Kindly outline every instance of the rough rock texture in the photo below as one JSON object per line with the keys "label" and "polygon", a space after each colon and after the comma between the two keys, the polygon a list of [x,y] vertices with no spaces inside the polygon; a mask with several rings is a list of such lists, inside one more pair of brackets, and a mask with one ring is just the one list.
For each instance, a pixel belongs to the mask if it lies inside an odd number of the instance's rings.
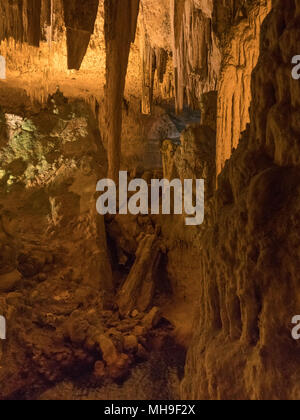
{"label": "rough rock texture", "polygon": [[105,0],[104,4],[105,12],[105,28],[106,52],[106,131],[108,150],[108,160],[109,164],[108,173],[109,178],[117,181],[120,168],[121,156],[122,109],[123,99],[130,47],[135,39],[137,20],[139,9],[139,0]]}
{"label": "rough rock texture", "polygon": [[[190,348],[181,392],[184,398],[233,399],[299,398],[299,345],[290,338],[290,320],[298,312],[299,208],[299,83],[291,79],[291,57],[298,53],[299,35],[299,0],[274,0],[272,12],[261,30],[261,26],[271,7],[271,0],[96,0],[87,1],[63,0],[2,0],[0,7],[0,52],[7,60],[7,81],[0,81],[0,192],[0,314],[7,316],[9,332],[7,343],[0,342],[0,398],[69,398],[88,399],[178,397],[178,383],[180,376],[163,344],[172,338]],[[120,168],[128,171],[130,179],[141,177],[149,183],[152,178],[206,178],[205,224],[198,227],[186,227],[182,216],[121,216],[102,218],[95,213],[95,187],[98,179],[107,177],[107,157],[104,148],[108,150],[109,176],[115,179]]]}
{"label": "rough rock texture", "polygon": [[147,115],[153,111],[153,102],[154,98],[168,99],[174,97],[174,88],[173,65],[172,58],[170,8],[169,0],[163,0],[154,6],[152,0],[141,0],[140,11],[138,25],[138,32],[141,63],[142,85],[142,103],[141,107],[142,113]]}
{"label": "rough rock texture", "polygon": [[251,74],[257,63],[259,54],[260,34],[261,25],[271,8],[271,0],[245,2],[244,6],[239,1],[234,7],[230,15],[225,18],[225,22],[217,20],[218,29],[223,33],[219,33],[222,53],[222,70],[218,82],[217,145],[217,173],[218,175],[224,166],[226,160],[230,158],[233,149],[237,147],[240,137],[240,133],[245,130],[250,119],[249,110],[251,99]]}
{"label": "rough rock texture", "polygon": [[211,227],[206,229],[199,240],[204,246],[199,263],[199,299],[194,327],[195,333],[188,355],[182,391],[183,398],[233,399],[299,399],[299,344],[291,339],[291,319],[299,310],[299,249],[298,245],[299,229],[299,169],[298,165],[299,147],[299,83],[291,78],[291,58],[295,53],[299,39],[299,2],[276,0],[271,13],[263,24],[260,57],[252,78],[252,98],[250,126],[219,177],[219,189],[213,199],[214,212],[210,219]]}
{"label": "rough rock texture", "polygon": [[[167,316],[175,323],[177,337],[183,344],[188,345],[193,331],[192,321],[194,308],[197,303],[197,298],[199,290],[199,257],[202,251],[203,245],[199,245],[198,237],[201,236],[202,226],[193,228],[185,226],[185,215],[161,217],[162,235],[167,251],[167,262],[166,271],[172,290],[172,296],[173,304],[167,308]],[[215,190],[216,180],[215,176],[216,170],[215,164],[216,146],[216,113],[217,97],[216,92],[210,92],[200,97],[201,115],[201,122],[189,124],[181,134],[179,141],[170,139],[163,142],[161,151],[162,155],[164,178],[171,180],[177,178],[182,179],[205,179],[205,219],[209,219],[210,208],[209,201]]]}
{"label": "rough rock texture", "polygon": [[63,0],[63,7],[65,24],[67,31],[67,42],[68,64],[68,68],[79,70],[89,44],[91,36],[93,32],[99,4],[99,0],[86,0],[84,3],[79,0]]}
{"label": "rough rock texture", "polygon": [[129,275],[119,292],[118,304],[120,313],[123,316],[129,315],[135,308],[142,312],[148,309],[153,299],[155,288],[155,279],[157,276],[157,269],[159,265],[160,256],[160,252],[157,235],[147,235],[141,239],[136,255],[136,259]]}
{"label": "rough rock texture", "polygon": [[203,92],[210,91],[215,89],[219,74],[221,56],[218,48],[216,35],[212,28],[212,24],[213,2],[205,0],[171,0],[171,12],[173,31],[173,52],[175,73],[176,107],[177,111],[182,111],[186,102],[192,108],[198,108],[200,98]]}
{"label": "rough rock texture", "polygon": [[47,0],[26,0],[22,1],[16,0],[11,1],[2,1],[0,7],[0,12],[2,17],[0,27],[0,40],[2,40],[13,36],[18,41],[23,41],[35,46],[39,46],[41,35],[41,22],[42,2],[44,12]]}
{"label": "rough rock texture", "polygon": [[[107,245],[104,219],[96,214],[94,193],[97,180],[106,176],[107,170],[106,154],[102,146],[96,121],[89,107],[82,101],[70,102],[58,91],[39,112],[23,116],[1,112],[2,130],[0,157],[1,161],[0,182],[0,313],[7,318],[8,336],[5,342],[0,341],[0,399],[36,399],[47,386],[68,379],[85,376],[90,387],[109,386],[110,382],[126,379],[137,363],[148,361],[150,351],[160,351],[172,333],[172,325],[162,318],[160,311],[153,304],[155,288],[150,275],[150,290],[144,287],[141,299],[133,305],[132,310],[121,316],[114,302],[115,288],[112,276],[110,254]],[[140,234],[150,233],[148,223],[140,221]],[[150,257],[144,259],[144,272],[153,264]],[[179,373],[174,372],[173,378],[178,396]],[[168,377],[168,366],[161,378]]]}

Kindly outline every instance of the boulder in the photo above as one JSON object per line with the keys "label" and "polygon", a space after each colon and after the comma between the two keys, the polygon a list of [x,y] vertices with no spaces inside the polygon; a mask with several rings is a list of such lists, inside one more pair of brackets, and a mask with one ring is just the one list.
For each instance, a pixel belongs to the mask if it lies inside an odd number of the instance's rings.
{"label": "boulder", "polygon": [[142,322],[145,327],[145,328],[149,329],[154,328],[157,326],[160,321],[162,316],[161,313],[160,309],[157,307],[153,307],[149,313],[145,316]]}
{"label": "boulder", "polygon": [[130,359],[128,355],[124,354],[120,354],[114,364],[110,365],[108,369],[109,375],[112,379],[116,380],[124,378],[129,372],[130,363]]}
{"label": "boulder", "polygon": [[0,275],[2,274],[6,274],[12,272],[16,267],[16,254],[15,250],[12,245],[6,242],[0,242]]}
{"label": "boulder", "polygon": [[15,270],[11,272],[6,274],[0,275],[0,293],[7,293],[12,291],[16,289],[16,288],[20,282],[22,277],[19,271]]}

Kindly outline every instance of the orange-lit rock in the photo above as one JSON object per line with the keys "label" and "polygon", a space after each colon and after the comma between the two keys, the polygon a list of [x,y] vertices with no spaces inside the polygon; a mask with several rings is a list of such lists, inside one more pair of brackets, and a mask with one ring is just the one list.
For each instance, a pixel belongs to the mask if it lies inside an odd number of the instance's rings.
{"label": "orange-lit rock", "polygon": [[[196,330],[188,355],[182,390],[183,398],[208,399],[299,399],[299,344],[291,338],[291,321],[294,313],[299,312],[299,264],[297,239],[299,235],[298,217],[299,207],[298,162],[294,159],[299,155],[298,130],[295,125],[294,115],[299,113],[299,84],[291,78],[291,58],[295,49],[295,40],[299,33],[299,7],[296,1],[283,2],[278,0],[263,25],[261,48],[257,67],[252,76],[252,98],[249,129],[241,138],[238,146],[219,177],[219,186],[212,203],[214,209],[210,219],[211,227],[204,232],[200,241],[203,245],[203,250],[199,263],[200,281],[196,320]],[[289,148],[285,147],[288,138]]]}
{"label": "orange-lit rock", "polygon": [[[79,399],[166,399],[299,399],[299,343],[291,337],[292,320],[299,311],[299,97],[299,81],[292,77],[292,57],[299,55],[299,0],[86,0],[2,0],[0,6],[0,55],[6,60],[6,80],[0,80],[0,317],[7,320],[7,341],[0,340],[0,400]],[[150,185],[152,179],[205,179],[205,220],[201,226],[186,227],[184,215],[99,215],[96,211],[96,183],[107,176],[118,180],[118,170],[128,171],[128,179],[140,178]]]}

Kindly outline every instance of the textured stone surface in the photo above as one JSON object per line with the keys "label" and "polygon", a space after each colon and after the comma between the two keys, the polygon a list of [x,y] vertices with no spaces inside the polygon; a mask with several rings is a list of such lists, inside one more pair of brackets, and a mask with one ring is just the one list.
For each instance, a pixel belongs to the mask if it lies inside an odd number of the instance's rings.
{"label": "textured stone surface", "polygon": [[[299,2],[291,0],[287,2],[275,1],[273,10],[264,23],[259,62],[252,77],[252,98],[250,126],[219,178],[219,189],[213,200],[214,210],[211,229],[206,229],[199,241],[204,244],[199,263],[200,282],[196,321],[196,331],[189,351],[182,391],[183,398],[233,399],[299,399],[299,344],[291,339],[291,319],[299,310],[298,291],[299,287],[297,238],[299,234],[298,214],[299,210],[298,162],[294,157],[299,155],[299,128],[294,115],[299,114],[299,84],[292,80],[290,60],[296,48],[295,42],[299,34]],[[289,148],[284,147],[288,140]]]}
{"label": "textured stone surface", "polygon": [[[174,358],[164,345],[171,337],[189,349],[181,395],[185,399],[299,399],[299,344],[291,339],[291,320],[299,309],[299,83],[291,78],[291,58],[299,52],[299,0],[274,0],[272,14],[263,22],[271,7],[271,0],[140,0],[93,0],[84,2],[72,0],[2,0],[0,7],[0,50],[7,60],[7,81],[0,81],[0,198],[0,313],[6,316],[10,332],[6,343],[1,343],[0,398],[82,399],[139,398],[178,398],[178,383],[183,360]],[[119,168],[128,170],[130,178],[141,177],[147,181],[155,177],[206,178],[205,224],[187,229],[181,216],[160,217],[122,216],[99,218],[95,212],[95,187],[97,180],[107,176],[107,157],[104,148],[108,151],[109,175],[115,179]],[[122,379],[122,387],[111,384]],[[191,111],[201,109],[201,116]]]}
{"label": "textured stone surface", "polygon": [[105,0],[104,4],[105,12],[105,28],[106,50],[106,122],[105,133],[107,137],[108,153],[108,162],[109,166],[108,171],[109,178],[117,182],[120,168],[121,158],[122,107],[125,84],[130,48],[135,39],[137,20],[140,0],[125,0],[121,2],[117,0]]}
{"label": "textured stone surface", "polygon": [[173,50],[175,74],[176,107],[179,112],[183,109],[185,102],[185,96],[190,107],[198,108],[200,99],[203,92],[214,90],[218,79],[220,68],[221,55],[218,47],[216,34],[212,29],[213,1],[183,0],[171,0],[171,13],[174,37],[173,42]]}
{"label": "textured stone surface", "polygon": [[260,36],[260,30],[262,23],[269,12],[271,8],[271,0],[247,2],[242,8],[239,4],[232,12],[234,17],[232,26],[226,26],[226,32],[221,34],[222,64],[222,70],[218,82],[217,139],[217,154],[216,158],[217,172],[218,175],[224,166],[226,160],[230,158],[232,150],[236,148],[239,142],[241,132],[245,130],[250,120],[249,111],[251,100],[251,74],[257,63],[259,54]]}

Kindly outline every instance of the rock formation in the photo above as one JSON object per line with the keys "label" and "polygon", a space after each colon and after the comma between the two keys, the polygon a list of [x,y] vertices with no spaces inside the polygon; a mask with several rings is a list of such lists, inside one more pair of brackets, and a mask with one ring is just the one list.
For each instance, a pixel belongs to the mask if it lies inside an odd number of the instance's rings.
{"label": "rock formation", "polygon": [[94,26],[97,15],[99,0],[89,0],[83,3],[77,0],[63,0],[63,7],[65,24],[67,31],[67,41],[68,63],[68,68],[79,70],[89,44],[90,38],[94,31]]}
{"label": "rock formation", "polygon": [[[300,0],[19,0],[2,0],[0,6],[0,54],[6,58],[7,80],[0,80],[0,316],[7,318],[7,341],[0,340],[0,399],[86,399],[133,398],[198,399],[299,399],[299,344],[291,336],[291,321],[299,309],[299,167],[299,81],[292,79],[292,57],[298,53]],[[108,177],[118,181],[119,169],[127,170],[129,179],[142,178],[149,186],[152,179],[205,179],[205,220],[202,226],[186,227],[183,215],[100,215],[95,212],[97,180]]]}
{"label": "rock formation", "polygon": [[296,49],[296,40],[299,35],[299,5],[297,1],[283,2],[279,0],[274,2],[272,11],[263,24],[260,57],[252,78],[252,100],[250,116],[250,126],[241,137],[238,147],[229,160],[219,178],[219,188],[213,199],[214,215],[211,228],[205,231],[200,241],[206,244],[199,262],[200,281],[196,321],[196,331],[189,351],[182,390],[184,398],[234,399],[299,399],[299,373],[296,367],[299,359],[299,346],[292,340],[290,322],[299,305],[297,294],[299,284],[297,249],[293,238],[298,236],[297,215],[299,211],[297,154],[296,147],[299,129],[295,117],[299,112],[299,84],[291,79],[291,59]]}
{"label": "rock formation", "polygon": [[129,53],[131,43],[134,42],[139,8],[139,0],[111,0],[104,1],[105,13],[105,29],[107,58],[106,63],[106,94],[107,126],[106,131],[108,147],[109,177],[116,181],[118,177],[120,166],[122,118],[122,107]]}
{"label": "rock formation", "polygon": [[182,111],[186,100],[188,105],[193,108],[198,108],[201,94],[215,89],[219,74],[221,57],[217,42],[216,35],[212,28],[213,1],[175,0],[171,0],[171,11],[173,30],[173,50],[175,74],[176,102],[176,108],[178,112]]}
{"label": "rock formation", "polygon": [[271,8],[271,0],[247,2],[246,6],[240,3],[232,9],[232,14],[223,23],[224,27],[217,21],[221,41],[223,62],[222,63],[222,70],[218,82],[218,89],[217,134],[217,175],[223,168],[226,160],[230,158],[232,150],[236,148],[239,142],[241,132],[245,130],[250,119],[249,114],[249,109],[251,101],[251,74],[257,63],[259,53],[260,37],[260,30],[262,23],[269,12]]}
{"label": "rock formation", "polygon": [[127,279],[121,289],[120,288],[118,303],[120,314],[124,316],[128,315],[137,308],[141,313],[149,309],[153,299],[155,288],[155,279],[157,276],[157,269],[159,265],[160,252],[157,235],[153,234],[154,235],[147,235],[141,239],[136,255],[136,260]]}

